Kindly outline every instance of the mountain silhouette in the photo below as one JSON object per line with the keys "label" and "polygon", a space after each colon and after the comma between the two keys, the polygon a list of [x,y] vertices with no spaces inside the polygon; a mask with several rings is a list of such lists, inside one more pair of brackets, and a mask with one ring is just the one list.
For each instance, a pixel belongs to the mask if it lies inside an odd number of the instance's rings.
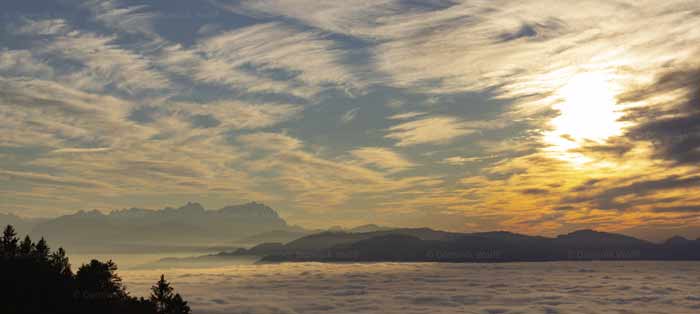
{"label": "mountain silhouette", "polygon": [[15,225],[22,225],[24,230],[34,236],[44,236],[75,251],[132,251],[159,249],[188,249],[196,247],[230,246],[238,240],[271,232],[278,232],[278,240],[288,241],[306,234],[306,230],[290,225],[273,209],[263,204],[255,202],[228,206],[214,210],[207,210],[200,203],[190,202],[178,208],[167,207],[160,210],[135,208],[118,210],[105,214],[99,211],[79,211],[73,214],[21,224],[23,220],[15,216],[8,216]]}
{"label": "mountain silhouette", "polygon": [[360,233],[340,232],[328,231],[305,236],[285,244],[277,243],[266,243],[247,249],[241,249],[231,252],[223,252],[216,255],[222,257],[258,256],[262,262],[303,261],[338,262],[417,261],[440,262],[505,262],[528,261],[585,260],[700,260],[700,241],[674,237],[663,243],[654,243],[620,234],[601,232],[590,230],[581,230],[555,237],[531,236],[502,231],[473,233],[457,233],[434,230],[426,228],[410,228]]}

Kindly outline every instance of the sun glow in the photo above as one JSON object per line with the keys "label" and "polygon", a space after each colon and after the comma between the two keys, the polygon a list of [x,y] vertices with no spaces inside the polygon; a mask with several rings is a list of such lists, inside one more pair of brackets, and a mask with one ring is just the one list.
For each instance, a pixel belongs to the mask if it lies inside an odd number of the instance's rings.
{"label": "sun glow", "polygon": [[591,160],[581,153],[572,152],[572,150],[581,147],[585,142],[592,141],[600,143],[613,136],[621,135],[624,124],[618,120],[622,114],[617,107],[615,96],[619,87],[613,81],[611,76],[602,72],[588,72],[575,75],[558,91],[557,95],[560,100],[553,108],[559,111],[559,115],[550,121],[550,131],[545,133],[545,142],[549,145],[548,150],[558,158],[567,160],[577,164]]}

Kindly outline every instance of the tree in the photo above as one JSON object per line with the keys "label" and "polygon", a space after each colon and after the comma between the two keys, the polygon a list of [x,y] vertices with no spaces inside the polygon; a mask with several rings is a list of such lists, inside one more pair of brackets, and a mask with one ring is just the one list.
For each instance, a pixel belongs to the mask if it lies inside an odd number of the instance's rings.
{"label": "tree", "polygon": [[168,311],[165,313],[172,314],[190,314],[191,310],[186,301],[184,301],[180,294],[175,294],[175,295],[168,306]]}
{"label": "tree", "polygon": [[53,269],[54,269],[62,275],[67,277],[72,276],[71,266],[68,258],[65,251],[62,247],[58,247],[60,248],[49,256],[49,261]]}
{"label": "tree", "polygon": [[153,289],[152,299],[130,297],[116,272],[117,266],[111,260],[105,263],[95,260],[86,265],[82,265],[76,274],[72,273],[67,255],[63,247],[50,253],[49,246],[43,238],[35,245],[29,236],[25,236],[19,245],[15,229],[9,225],[0,237],[0,313],[43,314],[47,313],[58,314],[124,314],[191,314],[190,308],[179,294],[174,294],[173,289],[163,276]]}
{"label": "tree", "polygon": [[19,248],[19,254],[22,256],[28,257],[32,255],[34,253],[35,245],[31,240],[31,238],[27,235],[26,235],[23,241],[20,243]]}
{"label": "tree", "polygon": [[173,294],[173,289],[168,281],[165,280],[164,275],[161,275],[160,279],[151,289],[152,293],[149,300],[155,305],[157,313],[162,314],[191,314],[191,309],[179,294]]}
{"label": "tree", "polygon": [[17,245],[18,241],[17,235],[13,226],[9,225],[5,228],[2,238],[0,241],[0,251],[3,256],[11,257],[15,256],[18,249]]}
{"label": "tree", "polygon": [[156,308],[159,313],[165,313],[168,305],[170,301],[173,297],[173,288],[171,287],[169,282],[164,279],[164,275],[161,275],[160,279],[151,289],[152,293],[150,297],[151,302],[155,304]]}
{"label": "tree", "polygon": [[85,296],[92,298],[117,299],[126,298],[127,294],[120,278],[116,273],[117,267],[115,263],[110,260],[104,263],[97,260],[93,260],[88,264],[82,265],[76,274],[75,278],[78,289]]}
{"label": "tree", "polygon": [[36,243],[35,248],[35,256],[40,259],[43,260],[47,260],[49,256],[50,249],[47,244],[46,240],[43,237]]}

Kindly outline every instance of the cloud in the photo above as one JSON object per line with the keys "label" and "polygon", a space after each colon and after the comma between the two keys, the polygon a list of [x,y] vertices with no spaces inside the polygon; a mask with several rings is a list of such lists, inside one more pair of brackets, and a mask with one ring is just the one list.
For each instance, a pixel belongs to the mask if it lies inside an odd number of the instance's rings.
{"label": "cloud", "polygon": [[565,26],[561,21],[552,19],[543,23],[523,23],[515,32],[505,32],[496,37],[501,41],[505,42],[524,39],[531,40],[542,40],[559,36],[558,31]]}
{"label": "cloud", "polygon": [[654,212],[665,213],[700,213],[700,205],[689,205],[685,206],[665,207],[657,207],[653,209]]}
{"label": "cloud", "polygon": [[[578,196],[571,196],[563,198],[563,202],[569,204],[573,204],[585,202],[594,202],[597,208],[604,209],[625,210],[632,207],[642,205],[648,206],[657,203],[663,203],[665,200],[659,197],[653,198],[648,198],[647,196],[673,190],[687,191],[698,190],[700,185],[700,177],[696,176],[684,176],[673,175],[660,178],[641,180],[627,184],[623,184],[619,183],[610,187],[609,183],[599,191]],[[598,185],[599,181],[589,181],[580,186],[573,188],[574,191],[588,191],[593,187]],[[635,196],[635,198],[625,198],[628,196]]]}
{"label": "cloud", "polygon": [[88,93],[64,86],[52,81],[25,78],[7,79],[0,77],[0,119],[6,122],[0,126],[3,131],[0,136],[9,143],[14,143],[20,145],[37,145],[37,141],[47,146],[60,147],[64,146],[62,142],[68,141],[72,142],[68,146],[110,146],[111,135],[118,134],[124,138],[135,136],[134,133],[120,133],[128,127],[122,118],[131,106],[130,102],[111,96]]}
{"label": "cloud", "polygon": [[[351,152],[354,158],[350,161],[331,159],[319,154],[313,154],[305,151],[302,141],[285,134],[264,132],[259,132],[238,136],[236,141],[246,145],[249,150],[256,150],[265,154],[259,155],[254,152],[244,164],[245,169],[253,173],[265,174],[257,179],[262,184],[276,186],[283,195],[289,194],[288,200],[308,212],[333,212],[346,202],[356,197],[378,195],[392,191],[406,190],[419,186],[429,186],[441,183],[434,177],[421,176],[396,178],[389,178],[387,175],[413,165],[399,155],[386,149],[376,148],[366,148]],[[378,171],[365,166],[371,165],[384,171]]]}
{"label": "cloud", "polygon": [[51,19],[39,20],[23,19],[21,23],[14,28],[14,33],[18,34],[27,35],[40,35],[45,36],[50,35],[54,35],[66,33],[70,28],[67,23],[64,19]]}
{"label": "cloud", "polygon": [[389,128],[386,138],[397,140],[396,146],[411,146],[421,144],[442,144],[447,143],[456,138],[467,135],[479,132],[481,130],[499,127],[497,123],[482,121],[464,121],[453,117],[443,116],[433,116],[399,124]]}
{"label": "cloud", "polygon": [[455,166],[459,166],[474,162],[479,162],[490,159],[494,158],[494,156],[476,157],[472,157],[452,156],[454,157],[449,157],[442,160],[442,163],[451,165]]}
{"label": "cloud", "polygon": [[360,108],[358,107],[356,108],[354,108],[347,111],[341,116],[340,121],[341,123],[346,124],[354,120],[358,113]]}
{"label": "cloud", "polygon": [[[297,105],[281,104],[255,104],[236,101],[217,101],[219,102],[199,103],[177,103],[172,106],[181,109],[191,116],[190,119],[197,117],[201,120],[203,117],[207,117],[210,127],[215,127],[239,129],[254,129],[272,126],[291,119],[297,116],[302,112],[303,108]],[[215,123],[210,119],[214,119],[218,122]]]}
{"label": "cloud", "polygon": [[156,160],[141,160],[133,159],[129,160],[124,160],[119,162],[117,173],[138,173],[149,176],[172,178],[173,177],[198,178],[207,176],[209,171],[205,168],[201,168],[190,164],[182,164],[177,162]]}
{"label": "cloud", "polygon": [[4,50],[0,52],[0,74],[11,76],[42,77],[46,78],[51,77],[54,73],[53,68],[44,62],[35,58],[31,51],[27,50]]}
{"label": "cloud", "polygon": [[277,23],[269,23],[256,25],[216,35],[206,39],[199,44],[200,50],[208,56],[225,60],[229,65],[240,66],[249,63],[260,68],[274,70],[279,68],[300,71],[298,78],[308,83],[320,84],[324,82],[331,83],[341,83],[351,78],[351,74],[343,67],[339,55],[343,52],[335,48],[336,44],[332,41],[322,38],[318,33],[300,31],[291,26]]}
{"label": "cloud", "polygon": [[382,13],[390,9],[393,1],[382,1],[370,2],[359,0],[353,0],[346,2],[324,1],[321,5],[317,2],[308,0],[296,0],[290,1],[278,0],[270,1],[241,1],[240,5],[229,5],[225,7],[232,11],[259,17],[279,16],[288,17],[313,27],[337,33],[352,35],[362,35],[367,31],[372,19],[380,17]]}
{"label": "cloud", "polygon": [[394,115],[387,117],[387,119],[392,120],[403,120],[415,118],[421,116],[429,114],[426,112],[405,112],[407,113],[403,113]]}
{"label": "cloud", "polygon": [[521,190],[521,193],[528,195],[537,195],[548,194],[550,190],[538,188],[528,188],[530,189],[525,189]]}
{"label": "cloud", "polygon": [[101,153],[108,152],[113,149],[109,147],[100,147],[98,148],[66,148],[56,149],[52,151],[51,152],[51,153],[56,154],[67,154],[94,153]]}
{"label": "cloud", "polygon": [[[577,308],[589,308],[598,313],[621,311],[626,312],[638,312],[640,307],[652,312],[693,313],[700,298],[696,293],[673,293],[695,284],[698,272],[693,266],[680,266],[688,275],[674,275],[679,271],[677,267],[660,267],[655,263],[638,263],[633,273],[615,263],[590,263],[559,266],[551,263],[486,264],[380,263],[297,263],[264,265],[233,265],[215,268],[183,269],[168,269],[168,275],[176,289],[190,300],[194,312],[212,314],[235,314],[354,313],[378,313],[393,314],[410,312],[447,313],[460,311],[466,307],[478,309],[477,313],[563,314]],[[151,270],[120,270],[120,274],[135,296],[148,295],[152,284],[158,279],[163,269]],[[602,283],[624,275],[625,281],[611,287]],[[513,272],[521,272],[520,280],[513,280]],[[614,296],[601,299],[599,295],[613,292]],[[298,296],[289,297],[290,288],[298,292]],[[537,291],[543,285],[549,287],[547,292]],[[502,292],[512,287],[513,293]],[[648,284],[652,280],[659,285]]]}
{"label": "cloud", "polygon": [[212,128],[221,125],[221,121],[220,121],[210,114],[196,114],[191,117],[191,123],[193,127],[198,128]]}
{"label": "cloud", "polygon": [[88,189],[99,188],[104,189],[111,188],[112,186],[103,182],[95,181],[79,178],[60,176],[56,176],[42,173],[0,170],[0,179],[4,179],[6,181],[17,183],[21,182],[25,183],[29,183],[33,185],[38,185],[52,187],[64,187]]}
{"label": "cloud", "polygon": [[80,4],[92,12],[91,18],[96,21],[105,25],[111,28],[122,32],[148,35],[153,38],[158,38],[154,30],[154,21],[158,14],[149,11],[149,7],[145,5],[135,6],[122,6],[119,1],[111,0],[105,1],[86,1]]}
{"label": "cloud", "polygon": [[[631,109],[623,119],[637,124],[629,130],[628,136],[635,140],[649,141],[653,144],[655,151],[655,157],[676,162],[682,164],[694,164],[700,161],[700,68],[686,65],[679,65],[673,69],[660,74],[653,83],[645,87],[631,90],[620,96],[620,102],[633,102],[648,101],[652,103],[645,106]],[[654,103],[660,98],[659,103]]]}
{"label": "cloud", "polygon": [[[42,205],[44,209],[123,205],[124,199],[142,202],[205,194],[216,203],[229,198],[272,200],[289,207],[294,219],[315,224],[333,220],[372,217],[422,224],[428,219],[438,227],[508,229],[538,233],[582,226],[620,229],[642,224],[679,222],[679,214],[691,210],[700,200],[681,185],[663,185],[662,180],[693,184],[700,158],[697,47],[687,44],[700,41],[698,14],[682,0],[662,4],[585,1],[572,6],[553,0],[530,3],[506,1],[364,1],[267,0],[263,1],[208,1],[205,7],[187,1],[173,9],[162,1],[133,6],[130,1],[65,1],[55,13],[13,6],[2,21],[7,48],[0,50],[0,137],[3,168],[32,170],[51,179],[76,178],[98,182],[107,176],[119,184],[111,199],[97,199],[111,187],[93,187],[101,193],[80,194],[85,203],[65,196],[59,184],[53,189],[42,182],[31,193],[13,188],[13,206],[26,209],[33,193],[60,201]],[[612,96],[609,106],[622,115],[614,137],[574,141],[576,133],[557,137],[568,145],[555,152],[547,138],[564,102],[586,103],[587,92],[567,100],[560,91],[574,78],[587,73],[604,78]],[[346,137],[333,121],[356,121],[361,103],[363,130]],[[172,17],[173,12],[191,13],[187,22]],[[304,208],[329,215],[306,215]],[[652,27],[656,34],[638,31]],[[200,9],[216,14],[198,15]]]}
{"label": "cloud", "polygon": [[301,97],[310,97],[320,92],[326,84],[346,86],[363,85],[354,79],[353,73],[343,62],[345,52],[338,47],[337,43],[322,36],[319,32],[301,30],[282,23],[267,23],[249,26],[223,32],[201,39],[193,49],[186,49],[179,45],[171,45],[163,49],[159,63],[166,67],[170,71],[190,78],[195,81],[241,88],[249,92],[269,92],[289,94]]}
{"label": "cloud", "polygon": [[393,172],[400,171],[416,166],[416,164],[408,160],[404,157],[393,151],[385,148],[377,147],[365,147],[351,150],[351,155],[359,160],[361,164],[373,165],[381,169],[389,170]]}
{"label": "cloud", "polygon": [[73,84],[89,90],[103,91],[107,87],[112,85],[126,92],[132,92],[151,89],[166,89],[170,84],[169,80],[155,69],[149,59],[135,52],[123,48],[116,44],[117,36],[104,36],[88,32],[74,31],[63,36],[59,36],[44,47],[40,48],[39,52],[44,55],[46,54],[79,63],[83,68],[66,75],[74,80]]}
{"label": "cloud", "polygon": [[238,136],[236,140],[249,146],[252,148],[273,151],[290,151],[298,149],[302,147],[302,142],[297,139],[284,134],[264,132],[258,132],[260,133],[255,133]]}

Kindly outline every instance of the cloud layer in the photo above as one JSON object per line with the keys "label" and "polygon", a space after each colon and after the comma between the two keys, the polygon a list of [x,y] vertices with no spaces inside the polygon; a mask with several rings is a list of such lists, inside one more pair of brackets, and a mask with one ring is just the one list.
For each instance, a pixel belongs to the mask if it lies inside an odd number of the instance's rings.
{"label": "cloud layer", "polygon": [[[674,267],[661,263],[625,263],[624,267],[616,263],[536,263],[493,265],[485,264],[398,264],[384,263],[362,264],[332,264],[291,263],[279,265],[245,265],[206,269],[172,269],[165,271],[166,277],[189,302],[193,310],[202,314],[227,313],[450,313],[460,312],[486,314],[491,313],[573,313],[585,309],[601,313],[629,312],[650,313],[669,311],[676,313],[694,312],[700,305],[700,296],[690,290],[699,274],[696,265],[685,263],[674,263]],[[120,273],[131,292],[138,296],[147,294],[152,283],[158,279],[163,270],[153,271],[124,271]]]}
{"label": "cloud layer", "polygon": [[315,227],[375,223],[460,230],[497,229],[552,234],[586,226],[660,239],[677,232],[698,237],[697,162],[700,158],[700,66],[697,59],[700,21],[694,1],[510,1],[309,1],[305,0],[227,1],[175,5],[165,1],[65,1],[41,8],[32,4],[13,4],[0,19],[2,42],[0,49],[0,186],[4,211],[33,216],[57,215],[79,209],[133,207],[160,207],[195,199],[214,207],[246,200],[269,202],[293,222]]}

